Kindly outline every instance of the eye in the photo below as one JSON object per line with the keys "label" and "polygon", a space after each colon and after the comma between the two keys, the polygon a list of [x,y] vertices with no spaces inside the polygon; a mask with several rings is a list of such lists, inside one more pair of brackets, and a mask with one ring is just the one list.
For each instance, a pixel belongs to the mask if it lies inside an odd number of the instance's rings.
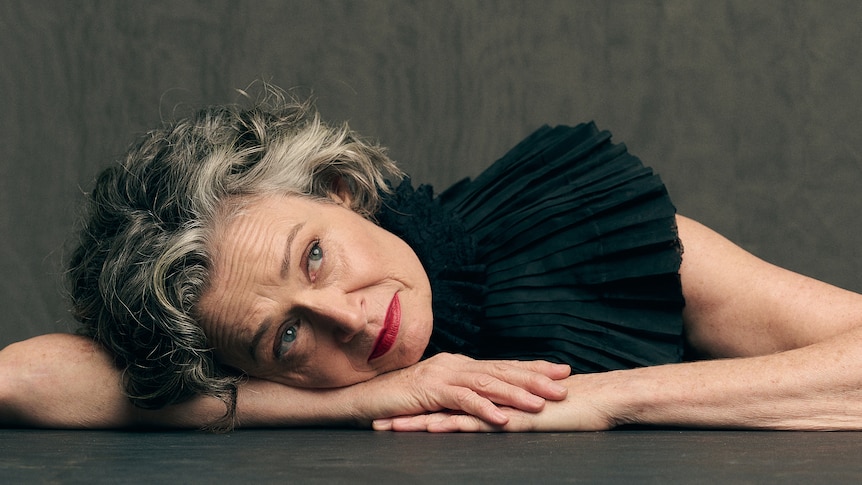
{"label": "eye", "polygon": [[285,328],[282,334],[280,343],[278,349],[278,358],[289,352],[293,344],[296,340],[298,336],[298,324],[294,324]]}
{"label": "eye", "polygon": [[318,240],[312,244],[307,256],[307,268],[308,274],[313,282],[316,278],[317,274],[321,268],[323,256],[323,250],[320,245]]}

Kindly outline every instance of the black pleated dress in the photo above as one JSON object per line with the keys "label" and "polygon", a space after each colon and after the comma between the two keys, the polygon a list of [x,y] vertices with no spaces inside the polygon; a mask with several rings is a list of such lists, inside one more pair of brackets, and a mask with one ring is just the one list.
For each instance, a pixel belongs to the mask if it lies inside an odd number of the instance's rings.
{"label": "black pleated dress", "polygon": [[675,209],[660,178],[621,145],[612,144],[609,133],[591,123],[570,127],[543,127],[529,136],[475,179],[462,181],[435,197],[430,186],[415,188],[406,180],[388,197],[377,217],[379,224],[410,243],[428,272],[433,292],[434,330],[425,356],[440,352],[462,353],[480,359],[542,359],[570,364],[575,372],[593,372],[678,362],[683,356],[682,294],[679,273],[682,251],[675,224]]}

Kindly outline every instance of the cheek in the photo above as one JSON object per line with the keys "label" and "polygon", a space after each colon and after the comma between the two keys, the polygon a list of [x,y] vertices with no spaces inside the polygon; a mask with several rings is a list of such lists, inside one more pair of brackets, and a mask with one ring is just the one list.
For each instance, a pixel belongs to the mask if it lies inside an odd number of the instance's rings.
{"label": "cheek", "polygon": [[433,317],[430,288],[426,292],[420,292],[417,297],[412,309],[414,317],[404,336],[404,342],[402,354],[403,364],[405,366],[414,364],[420,360],[426,349],[429,343],[433,329]]}

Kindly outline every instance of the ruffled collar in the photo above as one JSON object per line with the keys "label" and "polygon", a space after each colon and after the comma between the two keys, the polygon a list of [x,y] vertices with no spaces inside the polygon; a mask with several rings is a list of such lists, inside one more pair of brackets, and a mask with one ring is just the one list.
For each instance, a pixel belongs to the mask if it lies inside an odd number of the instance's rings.
{"label": "ruffled collar", "polygon": [[482,304],[485,291],[485,267],[476,263],[476,250],[474,241],[457,217],[434,199],[432,186],[422,185],[414,189],[409,179],[404,181],[390,194],[384,194],[382,208],[375,216],[380,226],[401,238],[414,250],[424,267],[429,278],[432,290],[432,308],[434,316],[434,328],[429,345],[426,349],[425,357],[441,352],[449,352],[475,355],[475,337],[479,330],[477,324],[483,315]]}

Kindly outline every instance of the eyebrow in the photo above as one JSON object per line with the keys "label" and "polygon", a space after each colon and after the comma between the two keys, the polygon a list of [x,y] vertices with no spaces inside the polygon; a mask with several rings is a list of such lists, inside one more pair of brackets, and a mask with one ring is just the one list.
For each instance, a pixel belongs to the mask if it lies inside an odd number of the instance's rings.
{"label": "eyebrow", "polygon": [[[304,222],[294,226],[288,234],[286,241],[284,253],[280,271],[280,278],[285,279],[290,267],[290,258],[292,245],[299,231],[305,226]],[[262,339],[272,326],[271,319],[266,319],[259,325],[254,334],[249,345],[248,352],[255,363],[258,363],[257,354],[257,349]]]}
{"label": "eyebrow", "polygon": [[284,252],[284,256],[281,269],[280,275],[283,280],[289,271],[291,262],[290,260],[291,252],[291,248],[298,232],[304,227],[305,223],[304,222],[296,224],[287,236],[286,245]]}

